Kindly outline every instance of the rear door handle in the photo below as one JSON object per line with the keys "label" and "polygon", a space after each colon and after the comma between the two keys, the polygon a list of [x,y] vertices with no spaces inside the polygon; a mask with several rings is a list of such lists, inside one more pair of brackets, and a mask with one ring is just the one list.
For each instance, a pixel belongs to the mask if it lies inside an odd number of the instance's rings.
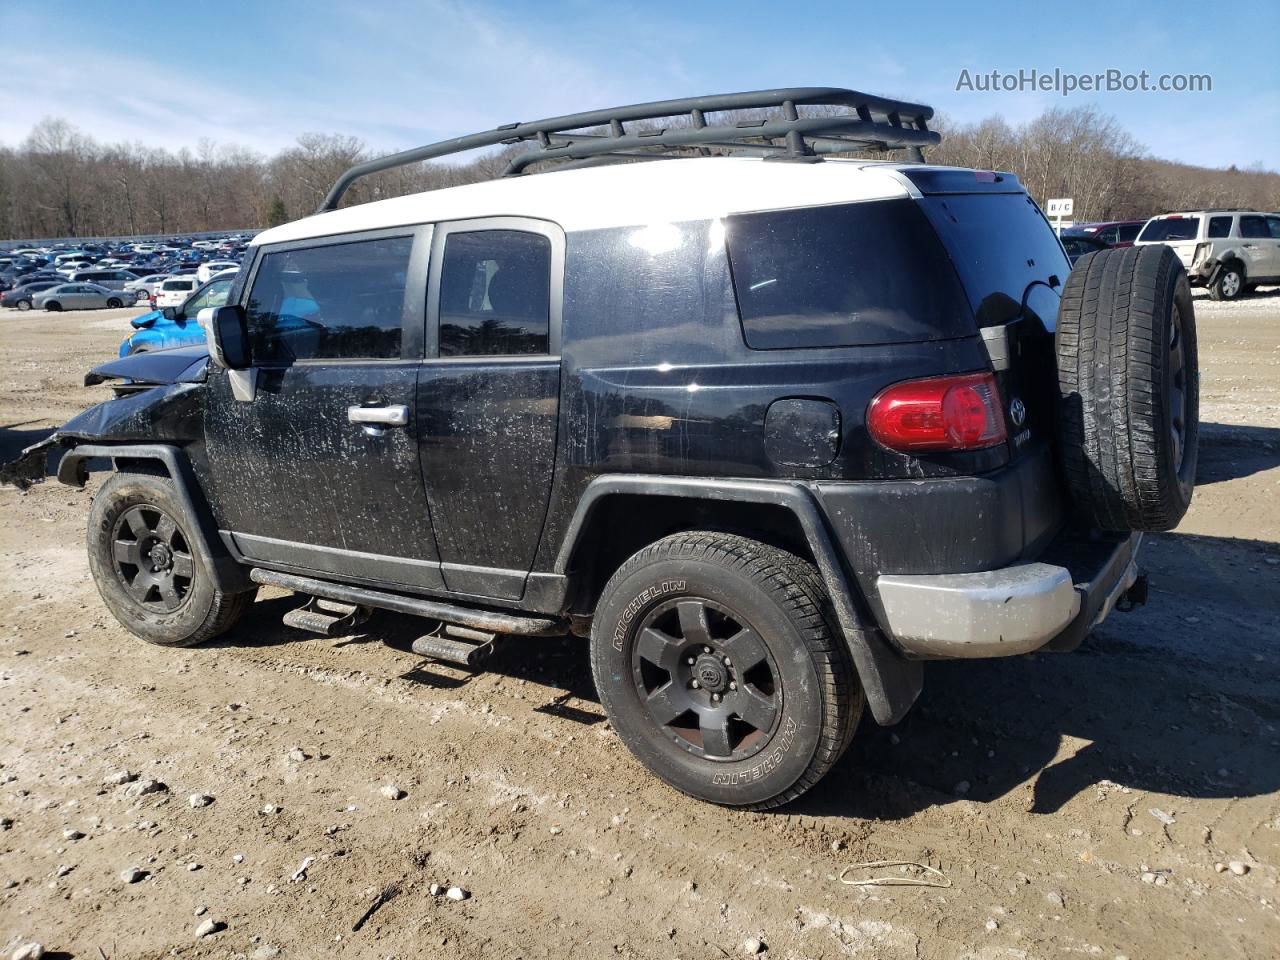
{"label": "rear door handle", "polygon": [[405,426],[408,422],[408,409],[406,405],[391,405],[378,407],[349,406],[347,412],[349,423],[372,424],[386,426]]}

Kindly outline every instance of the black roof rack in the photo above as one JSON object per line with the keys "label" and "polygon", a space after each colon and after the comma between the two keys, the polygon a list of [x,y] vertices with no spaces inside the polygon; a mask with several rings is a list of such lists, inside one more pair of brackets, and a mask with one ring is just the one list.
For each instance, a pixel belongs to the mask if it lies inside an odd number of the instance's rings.
{"label": "black roof rack", "polygon": [[[530,122],[506,124],[493,130],[443,141],[354,165],[337,180],[317,212],[333,210],[356,179],[378,172],[483,147],[531,142],[536,146],[512,160],[503,175],[518,175],[534,164],[549,160],[572,160],[577,165],[677,156],[691,148],[787,159],[817,159],[820,154],[864,150],[907,149],[911,160],[923,161],[922,148],[940,143],[940,135],[927,127],[934,110],[927,106],[830,87],[797,87],[687,98],[616,107]],[[627,130],[627,122],[680,118],[677,125]],[[801,116],[800,107],[845,108],[847,112],[818,111],[827,115]],[[760,117],[759,111],[780,110],[779,115]],[[752,116],[731,116],[740,111],[754,111]]]}

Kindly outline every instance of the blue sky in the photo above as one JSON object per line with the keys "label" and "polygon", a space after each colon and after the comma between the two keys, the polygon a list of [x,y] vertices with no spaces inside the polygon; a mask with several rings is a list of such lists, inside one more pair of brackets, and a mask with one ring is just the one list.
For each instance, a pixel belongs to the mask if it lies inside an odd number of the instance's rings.
{"label": "blue sky", "polygon": [[[943,2],[723,3],[711,0],[617,5],[586,0],[524,2],[224,0],[221,4],[42,2],[23,4],[0,0],[0,35],[7,38],[0,89],[0,143],[15,144],[45,115],[60,116],[103,141],[126,140],[176,148],[206,139],[271,153],[305,131],[356,134],[378,153],[528,119],[627,102],[786,85],[845,86],[929,103],[956,121],[973,121],[996,113],[1015,123],[1050,106],[1092,104],[1113,115],[1156,156],[1212,166],[1260,164],[1280,171],[1280,2],[1261,0],[1226,15],[1202,2],[1068,2],[1042,6]],[[955,90],[962,68],[977,73],[1057,68],[1080,74],[1107,70],[1211,74],[1214,88],[1208,93],[986,93]]]}

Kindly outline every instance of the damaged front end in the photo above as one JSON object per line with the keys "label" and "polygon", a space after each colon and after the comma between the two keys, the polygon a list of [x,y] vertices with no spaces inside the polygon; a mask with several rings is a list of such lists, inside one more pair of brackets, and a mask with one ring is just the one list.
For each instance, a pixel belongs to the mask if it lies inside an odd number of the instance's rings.
{"label": "damaged front end", "polygon": [[17,459],[0,465],[0,484],[12,485],[24,490],[56,470],[60,482],[82,487],[87,478],[83,459],[69,459],[62,470],[61,453],[82,443],[163,443],[181,445],[200,439],[203,413],[203,386],[207,374],[208,352],[203,346],[145,353],[115,360],[91,370],[83,379],[87,387],[112,381],[113,397],[82,412],[45,439],[24,449]]}

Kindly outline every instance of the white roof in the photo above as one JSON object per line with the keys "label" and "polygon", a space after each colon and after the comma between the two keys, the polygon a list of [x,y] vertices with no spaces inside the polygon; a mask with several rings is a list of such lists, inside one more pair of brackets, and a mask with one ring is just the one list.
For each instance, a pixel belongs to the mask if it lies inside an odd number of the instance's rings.
{"label": "white roof", "polygon": [[415,224],[494,216],[521,216],[553,221],[569,232],[617,226],[631,226],[710,219],[736,213],[909,196],[907,183],[892,164],[857,161],[789,162],[737,157],[673,159],[541,173],[431,191],[353,206],[309,217],[258,233],[252,243],[258,245]]}

